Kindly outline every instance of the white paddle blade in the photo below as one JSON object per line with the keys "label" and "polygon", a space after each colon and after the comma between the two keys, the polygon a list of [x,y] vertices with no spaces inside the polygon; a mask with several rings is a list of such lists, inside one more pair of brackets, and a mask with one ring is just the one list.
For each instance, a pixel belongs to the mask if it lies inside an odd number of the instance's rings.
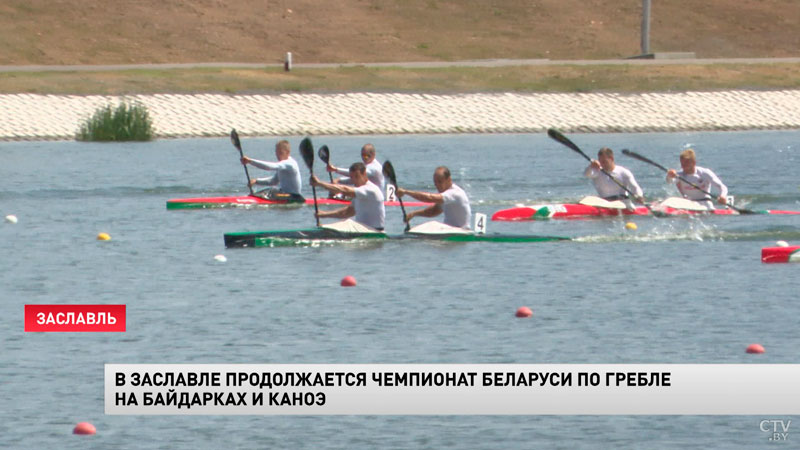
{"label": "white paddle blade", "polygon": [[584,205],[602,208],[613,209],[626,209],[627,207],[624,202],[618,200],[611,202],[596,196],[587,196],[580,200],[579,203]]}
{"label": "white paddle blade", "polygon": [[476,213],[475,215],[474,230],[476,234],[485,234],[487,222],[486,218],[487,218],[486,214]]}
{"label": "white paddle blade", "polygon": [[681,209],[689,211],[708,211],[707,207],[701,204],[694,201],[683,198],[675,197],[670,197],[659,203],[661,204],[659,206],[672,208],[677,209]]}

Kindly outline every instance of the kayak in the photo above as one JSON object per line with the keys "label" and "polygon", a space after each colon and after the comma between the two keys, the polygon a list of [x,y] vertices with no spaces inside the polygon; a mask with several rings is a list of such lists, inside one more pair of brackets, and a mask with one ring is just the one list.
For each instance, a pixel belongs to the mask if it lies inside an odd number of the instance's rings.
{"label": "kayak", "polygon": [[[184,198],[167,200],[166,207],[169,210],[184,209],[197,209],[239,207],[268,206],[281,205],[314,205],[313,199],[306,199],[302,202],[294,202],[286,200],[265,199],[261,197],[249,195],[243,195],[241,196],[207,197],[189,198]],[[326,198],[318,198],[316,202],[320,205],[348,205],[350,201]],[[431,205],[430,203],[413,201],[409,202],[404,201],[402,205],[410,207],[425,207]],[[384,206],[400,206],[399,201],[387,201]]]}
{"label": "kayak", "polygon": [[293,246],[311,246],[325,242],[348,241],[365,241],[428,240],[450,242],[485,242],[508,243],[525,243],[570,240],[570,237],[535,235],[498,234],[444,234],[428,235],[407,233],[399,235],[391,235],[384,233],[358,233],[342,232],[320,228],[311,228],[296,230],[284,230],[224,233],[225,248],[243,248]]}
{"label": "kayak", "polygon": [[767,247],[762,248],[761,261],[764,263],[777,263],[800,262],[800,245],[795,246],[789,246]]}
{"label": "kayak", "polygon": [[[520,221],[550,219],[577,219],[628,216],[650,216],[654,214],[645,206],[637,206],[633,210],[623,209],[606,208],[575,203],[576,204],[547,204],[527,206],[519,206],[498,211],[492,215],[491,220],[496,221]],[[728,209],[717,209],[710,211],[697,211],[678,208],[655,206],[654,209],[658,215],[675,216],[698,215],[741,215],[736,210]],[[764,210],[758,210],[753,213],[762,214],[800,214],[800,211]]]}

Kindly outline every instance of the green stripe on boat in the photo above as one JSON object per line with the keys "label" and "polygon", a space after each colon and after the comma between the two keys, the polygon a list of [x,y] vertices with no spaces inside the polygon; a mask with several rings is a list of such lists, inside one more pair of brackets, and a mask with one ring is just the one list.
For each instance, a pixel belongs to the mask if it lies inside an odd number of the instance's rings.
{"label": "green stripe on boat", "polygon": [[224,238],[226,248],[247,247],[306,246],[317,245],[324,242],[347,241],[394,241],[407,240],[430,241],[459,242],[525,243],[569,240],[571,238],[560,236],[500,234],[412,234],[390,235],[380,232],[355,233],[345,232],[322,228],[311,228],[307,229],[225,233]]}

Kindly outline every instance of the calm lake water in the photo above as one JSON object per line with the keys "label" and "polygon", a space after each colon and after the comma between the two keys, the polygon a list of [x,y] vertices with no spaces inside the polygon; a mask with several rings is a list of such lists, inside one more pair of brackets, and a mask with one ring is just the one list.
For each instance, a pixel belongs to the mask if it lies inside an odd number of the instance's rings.
{"label": "calm lake water", "polygon": [[[800,338],[797,265],[762,265],[759,250],[780,239],[800,243],[800,216],[759,216],[663,219],[637,218],[638,231],[626,231],[621,219],[503,223],[489,222],[489,232],[565,235],[577,241],[525,244],[390,242],[369,245],[347,244],[314,248],[224,249],[223,232],[313,227],[311,207],[166,211],[165,202],[171,198],[244,193],[246,189],[238,155],[227,139],[196,139],[133,144],[90,144],[70,142],[0,143],[0,215],[16,214],[18,224],[0,223],[0,400],[0,447],[29,449],[108,448],[465,448],[766,447],[772,444],[758,427],[761,419],[799,419],[768,416],[304,416],[104,416],[103,364],[116,363],[799,363]],[[449,165],[455,180],[470,194],[474,212],[490,213],[520,203],[574,201],[594,190],[582,175],[586,160],[543,135],[314,137],[315,145],[328,144],[335,165],[357,161],[361,144],[374,142],[380,160],[392,159],[400,186],[433,191],[432,172],[437,165]],[[632,169],[647,195],[655,199],[672,193],[659,170],[620,154],[627,147],[667,166],[678,166],[677,153],[687,144],[697,149],[700,165],[715,169],[743,207],[800,210],[800,131],[568,136],[592,156],[601,145],[617,149],[617,163]],[[126,303],[128,320],[126,333],[24,333],[23,304]],[[275,139],[243,139],[246,155],[273,160]],[[79,421],[93,422],[99,434],[88,438],[70,435]],[[402,232],[400,209],[387,209],[387,231]],[[766,355],[745,355],[744,348],[755,341],[765,346]],[[360,286],[349,290],[338,286],[343,275],[355,275]],[[514,311],[523,304],[535,311],[532,319],[514,319]],[[109,243],[94,240],[101,231],[112,235]],[[226,264],[213,260],[218,253],[227,256]]]}

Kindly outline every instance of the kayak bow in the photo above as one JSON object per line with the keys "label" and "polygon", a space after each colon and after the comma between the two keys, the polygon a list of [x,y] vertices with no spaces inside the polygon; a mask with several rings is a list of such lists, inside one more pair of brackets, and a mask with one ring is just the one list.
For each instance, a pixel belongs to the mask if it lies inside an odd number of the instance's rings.
{"label": "kayak bow", "polygon": [[762,248],[761,259],[762,263],[777,263],[800,262],[800,245],[796,246],[789,246],[767,247]]}

